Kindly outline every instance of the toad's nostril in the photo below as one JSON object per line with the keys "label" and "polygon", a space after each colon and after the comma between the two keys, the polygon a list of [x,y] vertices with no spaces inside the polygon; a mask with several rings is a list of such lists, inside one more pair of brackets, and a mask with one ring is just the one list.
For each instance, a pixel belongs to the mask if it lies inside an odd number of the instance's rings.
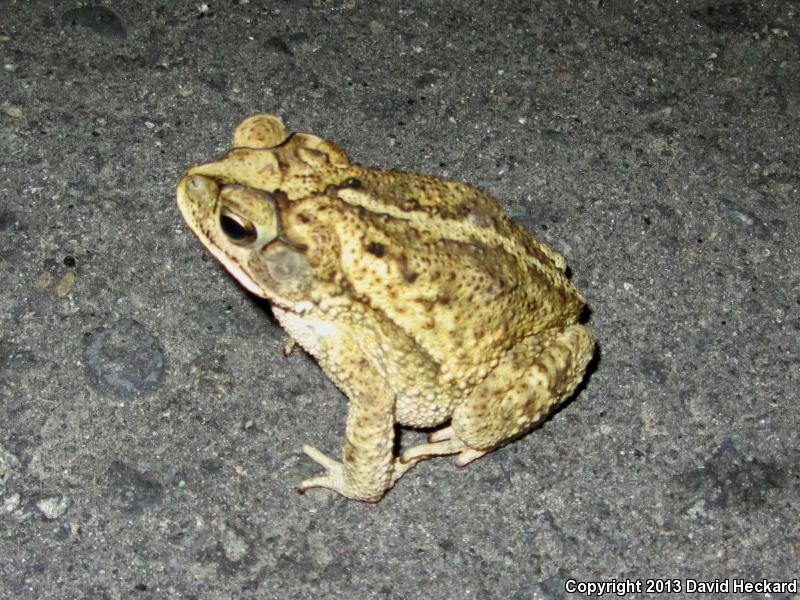
{"label": "toad's nostril", "polygon": [[197,206],[210,207],[216,202],[219,192],[219,187],[214,179],[201,175],[194,174],[185,178],[185,185],[183,188],[190,203]]}

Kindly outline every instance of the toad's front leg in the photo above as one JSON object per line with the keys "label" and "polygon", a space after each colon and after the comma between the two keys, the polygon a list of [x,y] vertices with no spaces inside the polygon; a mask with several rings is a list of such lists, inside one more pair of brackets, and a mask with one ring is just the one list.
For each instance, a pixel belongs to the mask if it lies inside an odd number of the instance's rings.
{"label": "toad's front leg", "polygon": [[350,402],[342,452],[342,460],[338,461],[329,457],[317,449],[307,445],[303,447],[304,453],[325,468],[325,474],[310,478],[302,482],[297,491],[302,493],[309,488],[320,487],[330,489],[348,498],[369,502],[377,502],[394,483],[418,461],[400,462],[394,455],[394,414],[395,396],[389,387],[366,361],[362,360],[346,374],[328,362],[326,370],[350,398]]}

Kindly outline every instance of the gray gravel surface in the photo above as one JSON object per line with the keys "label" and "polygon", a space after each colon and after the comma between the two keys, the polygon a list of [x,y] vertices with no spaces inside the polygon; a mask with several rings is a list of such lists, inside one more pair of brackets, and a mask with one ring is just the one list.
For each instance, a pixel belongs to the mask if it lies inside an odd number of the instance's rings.
{"label": "gray gravel surface", "polygon": [[[0,598],[84,599],[151,598],[560,598],[570,580],[648,582],[684,589],[694,580],[796,581],[800,559],[799,335],[800,331],[800,7],[797,2],[579,1],[369,3],[352,0],[80,3],[5,0],[0,21],[0,564]],[[444,458],[414,468],[377,506],[354,502],[321,490],[299,497],[294,486],[319,469],[298,451],[303,442],[338,455],[347,402],[302,350],[283,356],[284,336],[266,305],[251,298],[207,256],[178,218],[173,187],[185,167],[223,152],[236,121],[257,110],[280,113],[292,129],[311,131],[338,141],[358,163],[424,172],[473,183],[494,194],[517,221],[567,255],[576,285],[588,296],[600,353],[578,395],[535,432],[461,470]],[[406,432],[404,445],[420,440],[420,432]]]}

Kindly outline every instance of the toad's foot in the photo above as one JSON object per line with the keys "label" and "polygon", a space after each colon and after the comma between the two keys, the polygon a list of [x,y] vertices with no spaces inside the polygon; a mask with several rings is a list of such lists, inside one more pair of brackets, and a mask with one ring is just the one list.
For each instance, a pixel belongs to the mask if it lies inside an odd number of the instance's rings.
{"label": "toad's foot", "polygon": [[346,468],[343,463],[328,456],[310,445],[304,445],[302,449],[307,456],[319,464],[326,470],[326,474],[306,479],[298,486],[298,492],[304,494],[306,490],[317,487],[329,489],[349,498],[367,502],[376,502],[380,500],[385,490],[394,485],[395,481],[415,465],[420,459],[411,458],[407,461],[402,462],[398,460],[393,461],[393,466],[390,483],[386,488],[367,485],[360,485],[352,483],[348,478]]}
{"label": "toad's foot", "polygon": [[489,450],[478,450],[467,447],[465,443],[456,437],[452,427],[448,426],[436,431],[429,435],[428,442],[411,448],[402,453],[400,457],[400,463],[417,462],[424,459],[439,456],[459,454],[454,463],[461,468],[486,454]]}
{"label": "toad's foot", "polygon": [[299,485],[298,490],[299,494],[304,494],[307,489],[318,487],[327,488],[335,491],[343,495],[350,497],[344,490],[346,489],[344,468],[343,464],[339,461],[332,459],[322,452],[309,445],[304,445],[302,451],[310,458],[320,465],[326,470],[326,474],[306,479]]}

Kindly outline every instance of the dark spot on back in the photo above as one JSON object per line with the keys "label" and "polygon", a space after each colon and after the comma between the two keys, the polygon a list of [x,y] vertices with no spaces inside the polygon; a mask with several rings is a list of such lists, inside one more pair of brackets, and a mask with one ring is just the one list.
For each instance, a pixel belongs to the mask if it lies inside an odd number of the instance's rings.
{"label": "dark spot on back", "polygon": [[494,295],[499,293],[503,290],[505,286],[505,282],[501,279],[493,279],[486,288],[487,293]]}
{"label": "dark spot on back", "polygon": [[404,278],[408,283],[412,283],[418,278],[419,274],[415,272],[408,269],[404,266],[401,270],[402,274]]}
{"label": "dark spot on back", "polygon": [[338,187],[343,188],[362,189],[364,186],[363,181],[355,177],[351,177],[342,182]]}
{"label": "dark spot on back", "polygon": [[382,244],[375,242],[369,242],[366,246],[366,250],[370,253],[379,258],[382,258],[385,254],[385,248]]}
{"label": "dark spot on back", "polygon": [[413,198],[406,198],[401,200],[398,206],[401,210],[406,211],[414,211],[420,209],[420,205],[417,199]]}

